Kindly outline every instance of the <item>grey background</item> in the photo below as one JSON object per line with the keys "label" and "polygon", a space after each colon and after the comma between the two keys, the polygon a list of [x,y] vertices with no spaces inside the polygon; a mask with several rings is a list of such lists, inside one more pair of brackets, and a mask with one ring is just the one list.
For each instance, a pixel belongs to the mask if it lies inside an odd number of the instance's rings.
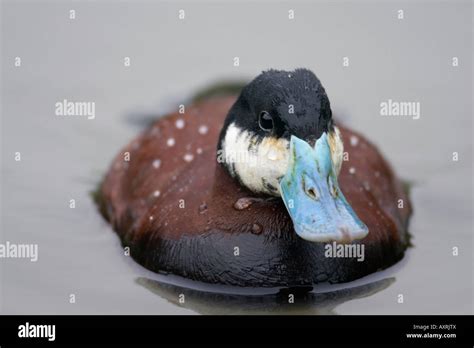
{"label": "grey background", "polygon": [[[340,304],[334,312],[344,314],[473,314],[473,228],[472,213],[473,189],[472,148],[472,1],[423,2],[356,1],[320,2],[200,2],[24,2],[2,1],[1,28],[2,52],[1,101],[1,242],[39,243],[39,261],[1,259],[1,312],[8,314],[37,313],[96,313],[193,314],[194,310],[174,304],[137,283],[136,278],[161,279],[123,255],[118,238],[99,215],[89,195],[106,171],[112,158],[140,129],[130,115],[163,114],[206,85],[224,78],[250,78],[267,68],[291,69],[305,66],[316,73],[327,90],[336,117],[361,132],[378,145],[401,177],[414,183],[411,196],[415,211],[410,226],[414,244],[403,261],[389,269],[360,280],[356,285],[393,276],[396,280],[388,288],[370,296]],[[421,102],[421,120],[404,117],[387,118],[379,116],[379,103],[388,99]],[[54,116],[54,104],[65,99],[76,101],[95,101],[96,120]],[[178,11],[182,7],[186,12],[186,20],[178,21]],[[131,57],[132,66],[126,69],[122,63],[125,56]],[[459,151],[460,162],[451,162],[452,151]],[[288,9],[295,9],[296,20],[288,21]],[[22,68],[14,68],[15,56],[22,57]],[[405,10],[405,20],[397,20],[397,9]],[[459,57],[460,67],[451,67],[452,56]],[[233,56],[240,56],[241,67],[233,67]],[[73,197],[77,202],[77,209],[69,209],[68,202]],[[460,256],[452,257],[452,246],[460,247]],[[342,67],[343,56],[350,57],[350,67]],[[22,162],[13,161],[16,150],[22,153]],[[76,10],[76,20],[69,20],[69,9]],[[68,302],[70,293],[76,294],[76,305]],[[405,303],[397,304],[397,294],[404,294]]]}

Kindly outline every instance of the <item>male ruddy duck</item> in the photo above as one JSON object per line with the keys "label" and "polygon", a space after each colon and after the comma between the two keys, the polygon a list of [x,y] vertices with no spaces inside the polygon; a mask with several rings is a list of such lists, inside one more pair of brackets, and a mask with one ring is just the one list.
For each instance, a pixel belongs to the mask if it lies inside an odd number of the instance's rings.
{"label": "male ruddy duck", "polygon": [[[298,69],[292,72],[271,70],[264,72],[246,86],[238,97],[209,98],[187,108],[185,114],[177,113],[159,119],[133,141],[116,157],[99,191],[99,203],[102,213],[118,233],[124,246],[130,247],[132,257],[147,268],[160,273],[169,273],[204,282],[257,287],[308,286],[327,281],[333,283],[350,281],[387,267],[401,259],[408,244],[407,227],[412,208],[402,185],[376,148],[359,134],[334,123],[328,97],[318,78],[310,70]],[[327,245],[336,247],[338,243],[351,244],[355,247],[363,246],[364,255],[342,257],[335,252],[327,253]]]}

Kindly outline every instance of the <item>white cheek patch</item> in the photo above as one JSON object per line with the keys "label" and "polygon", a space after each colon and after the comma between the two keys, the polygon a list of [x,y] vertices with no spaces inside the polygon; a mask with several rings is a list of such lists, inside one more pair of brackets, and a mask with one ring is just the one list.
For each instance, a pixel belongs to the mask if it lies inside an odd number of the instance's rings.
{"label": "white cheek patch", "polygon": [[225,160],[233,176],[237,176],[246,187],[255,192],[266,193],[272,195],[279,196],[279,180],[286,172],[288,166],[289,152],[289,141],[285,139],[280,139],[272,137],[265,137],[262,141],[258,142],[256,137],[249,132],[240,128],[233,123],[228,128],[222,146],[223,154],[223,160]]}

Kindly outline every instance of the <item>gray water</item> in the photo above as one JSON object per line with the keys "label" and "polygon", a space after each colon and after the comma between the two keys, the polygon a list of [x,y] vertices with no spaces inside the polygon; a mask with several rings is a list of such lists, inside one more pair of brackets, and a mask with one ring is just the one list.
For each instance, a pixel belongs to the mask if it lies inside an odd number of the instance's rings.
{"label": "gray water", "polygon": [[[473,314],[472,21],[472,2],[462,1],[396,3],[392,2],[264,2],[193,3],[177,2],[26,2],[3,1],[1,20],[2,57],[1,124],[1,242],[36,243],[40,249],[37,263],[24,259],[0,259],[1,314],[117,314],[276,313],[399,314]],[[289,69],[306,66],[316,73],[327,90],[336,117],[371,139],[389,159],[399,176],[412,183],[411,198],[415,210],[410,226],[414,246],[398,265],[346,285],[324,285],[294,307],[279,303],[274,295],[252,297],[251,293],[220,295],[221,289],[204,287],[205,292],[181,288],[187,282],[151,273],[124,255],[117,237],[98,213],[90,195],[107,170],[111,160],[121,147],[139,132],[147,115],[162,115],[211,83],[225,79],[248,79],[269,68]],[[96,102],[96,118],[55,116],[55,103],[63,100]],[[389,100],[421,102],[421,118],[380,116],[380,103]],[[186,293],[187,304],[176,303],[179,293]],[[178,9],[185,9],[186,20],[178,20]],[[295,9],[295,20],[288,20],[288,9]],[[123,57],[131,57],[131,67],[124,67]],[[234,56],[240,56],[240,67],[233,67]],[[342,67],[342,58],[348,56],[350,67]],[[404,10],[404,20],[396,19],[399,8]],[[76,199],[76,209],[69,209],[69,199]],[[69,19],[70,9],[76,10],[76,20]],[[453,56],[459,57],[459,66],[452,67]],[[21,57],[21,67],[14,67],[15,57]],[[454,151],[459,152],[459,161],[451,160]],[[21,162],[15,161],[15,152],[21,152]],[[459,256],[453,256],[453,247],[459,247]],[[404,303],[397,303],[398,295],[403,293]],[[75,295],[75,303],[69,303],[71,293]],[[162,282],[173,282],[177,288]]]}

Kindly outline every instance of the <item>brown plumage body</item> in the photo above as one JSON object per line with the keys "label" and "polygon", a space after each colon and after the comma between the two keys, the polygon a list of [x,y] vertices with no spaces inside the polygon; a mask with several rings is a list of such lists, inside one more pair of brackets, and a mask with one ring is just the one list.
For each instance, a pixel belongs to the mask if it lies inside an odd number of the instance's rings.
{"label": "brown plumage body", "polygon": [[[204,282],[246,286],[272,287],[285,286],[305,286],[327,281],[334,283],[350,281],[389,266],[401,259],[408,244],[407,224],[412,208],[402,185],[377,149],[361,135],[339,125],[349,160],[344,162],[338,180],[343,193],[359,217],[370,228],[367,237],[354,243],[364,243],[365,257],[363,263],[354,258],[329,258],[325,256],[325,243],[315,243],[303,240],[294,233],[292,222],[281,199],[257,196],[238,184],[216,161],[216,147],[218,136],[227,113],[236,97],[215,97],[188,107],[185,114],[176,113],[159,119],[122,150],[115,159],[100,188],[99,208],[121,238],[123,245],[131,247],[131,256],[145,267],[156,272],[169,273]],[[130,155],[129,161],[124,160],[127,151]],[[403,207],[399,208],[399,200],[403,200]]]}

